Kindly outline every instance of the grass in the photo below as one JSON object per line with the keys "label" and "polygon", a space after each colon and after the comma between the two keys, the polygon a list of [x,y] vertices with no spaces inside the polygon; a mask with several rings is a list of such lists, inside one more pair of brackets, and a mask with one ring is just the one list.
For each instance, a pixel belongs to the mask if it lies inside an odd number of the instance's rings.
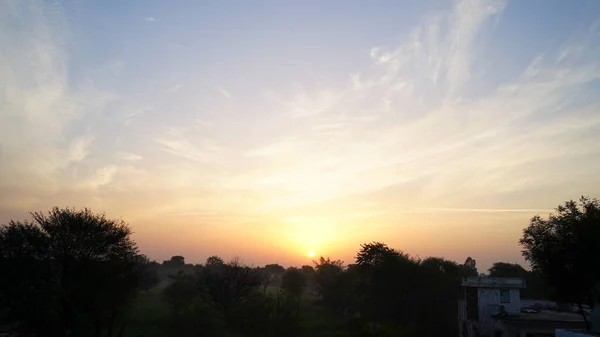
{"label": "grass", "polygon": [[140,291],[131,306],[128,313],[128,323],[125,329],[125,337],[132,337],[142,336],[147,337],[163,337],[162,331],[155,326],[155,322],[168,315],[168,306],[162,301],[161,294],[162,290],[169,284],[165,281],[147,291]]}
{"label": "grass", "polygon": [[[127,317],[127,325],[125,329],[124,337],[165,337],[164,333],[155,323],[168,315],[168,307],[161,297],[161,293],[168,284],[168,280],[147,291],[140,291],[130,308]],[[303,336],[319,337],[332,336],[344,329],[346,323],[344,321],[316,303],[316,297],[311,294],[305,294],[302,298],[300,303],[301,307],[300,314],[300,329],[304,332]],[[268,286],[266,290],[268,294],[275,294],[282,289],[275,286]]]}

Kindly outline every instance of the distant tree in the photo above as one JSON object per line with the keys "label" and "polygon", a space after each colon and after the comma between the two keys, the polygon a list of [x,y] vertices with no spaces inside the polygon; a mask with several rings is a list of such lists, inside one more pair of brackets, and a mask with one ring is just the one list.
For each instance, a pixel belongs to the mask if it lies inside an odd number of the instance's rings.
{"label": "distant tree", "polygon": [[204,268],[200,271],[199,278],[199,288],[204,298],[214,309],[218,311],[223,319],[231,326],[237,326],[240,322],[237,314],[240,305],[254,293],[259,290],[263,281],[263,276],[257,269],[246,266],[242,264],[236,259],[226,264],[216,264],[207,262]]}
{"label": "distant tree", "polygon": [[398,257],[398,252],[388,247],[386,244],[378,242],[374,242],[361,245],[361,250],[357,253],[356,260],[356,264],[361,267],[371,267],[379,265],[383,263],[388,259]]}
{"label": "distant tree", "polygon": [[513,263],[495,262],[492,266],[488,271],[489,272],[489,276],[494,277],[502,277],[523,278],[527,278],[529,272],[520,265]]}
{"label": "distant tree", "polygon": [[254,292],[245,301],[241,302],[239,309],[239,330],[246,336],[277,337],[282,337],[297,336],[299,328],[299,309],[297,297],[287,292],[279,292],[272,294],[261,292]]}
{"label": "distant tree", "polygon": [[582,196],[578,202],[571,200],[557,207],[555,213],[549,215],[548,220],[537,215],[532,218],[528,227],[523,230],[523,235],[519,242],[523,249],[522,253],[526,260],[530,262],[534,271],[538,271],[555,289],[560,300],[578,304],[581,309],[583,304],[600,303],[600,238],[600,202],[596,199]]}
{"label": "distant tree", "polygon": [[282,266],[278,264],[267,264],[263,269],[266,274],[269,278],[269,284],[277,287],[281,286],[281,278],[284,272],[285,272],[285,268]]}
{"label": "distant tree", "polygon": [[166,261],[169,267],[181,267],[185,266],[185,260],[183,256],[172,256],[170,260],[168,261]]}
{"label": "distant tree", "polygon": [[294,267],[290,267],[283,273],[282,278],[282,288],[287,291],[291,294],[297,296],[297,297],[301,296],[307,283],[306,277],[304,273],[299,269]]}
{"label": "distant tree", "polygon": [[168,276],[172,281],[162,292],[162,297],[171,307],[176,316],[189,307],[195,300],[199,296],[199,292],[197,288],[197,281],[193,276],[186,274],[182,271],[180,271],[175,275]]}
{"label": "distant tree", "polygon": [[318,295],[324,304],[332,309],[339,311],[345,310],[348,296],[348,290],[344,285],[344,266],[342,261],[338,260],[332,260],[329,258],[320,257],[318,261],[314,261],[315,265],[315,272],[316,290]]}
{"label": "distant tree", "polygon": [[218,256],[214,255],[207,258],[205,265],[205,267],[211,267],[215,266],[224,265],[224,262],[222,258]]}
{"label": "distant tree", "polygon": [[304,265],[301,267],[301,271],[307,275],[313,274],[315,271],[313,267],[309,265]]}
{"label": "distant tree", "polygon": [[282,266],[278,264],[267,264],[266,266],[265,264],[264,270],[268,272],[275,275],[280,275],[284,273],[285,272],[285,268]]}
{"label": "distant tree", "polygon": [[124,308],[136,293],[142,265],[144,261],[131,237],[131,231],[125,222],[108,218],[103,214],[96,214],[87,209],[82,210],[53,208],[49,213],[32,213],[33,222],[12,221],[0,228],[0,269],[5,276],[10,270],[10,277],[0,277],[0,307],[7,309],[10,320],[23,322],[20,328],[34,335],[43,336],[98,336],[102,334],[111,335]]}
{"label": "distant tree", "polygon": [[468,256],[463,265],[459,266],[461,271],[461,276],[464,277],[474,277],[478,276],[478,273],[476,265],[476,260]]}
{"label": "distant tree", "polygon": [[168,304],[169,312],[165,317],[161,317],[162,326],[166,336],[180,337],[208,335],[216,329],[218,324],[214,311],[211,311],[204,302],[200,300],[200,293],[197,286],[197,278],[180,270],[177,274],[169,276],[171,282],[161,293],[162,299]]}
{"label": "distant tree", "polygon": [[359,281],[356,287],[357,295],[355,299],[361,319],[376,325],[377,333],[385,335],[444,336],[456,335],[457,300],[458,302],[462,267],[455,262],[436,257],[432,257],[421,260],[413,258],[403,252],[393,249],[382,243],[376,242],[362,245],[357,255],[355,268],[348,268],[346,272],[358,271]]}
{"label": "distant tree", "polygon": [[150,261],[146,256],[142,256],[141,259],[140,271],[139,288],[143,290],[148,290],[155,286],[160,282],[160,278],[158,272],[160,268],[160,264],[155,261]]}
{"label": "distant tree", "polygon": [[554,297],[554,292],[547,284],[543,276],[537,271],[530,271],[518,264],[501,262],[495,262],[488,271],[490,277],[505,277],[522,278],[526,280],[526,287],[520,291],[521,298],[538,299],[549,299]]}

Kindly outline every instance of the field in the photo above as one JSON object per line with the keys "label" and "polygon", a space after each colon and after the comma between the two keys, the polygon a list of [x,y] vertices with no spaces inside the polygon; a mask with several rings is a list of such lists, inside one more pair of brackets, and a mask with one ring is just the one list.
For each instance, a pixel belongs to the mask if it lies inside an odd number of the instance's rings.
{"label": "field", "polygon": [[[148,291],[140,291],[137,297],[129,309],[127,316],[127,325],[125,329],[124,337],[166,337],[161,330],[155,323],[168,315],[168,305],[162,300],[161,295],[162,290],[169,284],[165,281]],[[301,325],[300,328],[303,336],[331,336],[335,334],[335,330],[342,327],[343,323],[340,319],[333,316],[330,312],[315,304],[316,298],[310,295],[304,295],[301,301],[300,318]],[[274,294],[282,289],[275,286],[268,286],[266,292]]]}

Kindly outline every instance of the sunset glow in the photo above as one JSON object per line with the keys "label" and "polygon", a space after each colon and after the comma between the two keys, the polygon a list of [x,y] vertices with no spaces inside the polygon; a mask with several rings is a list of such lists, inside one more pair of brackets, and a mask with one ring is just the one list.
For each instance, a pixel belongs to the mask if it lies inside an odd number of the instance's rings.
{"label": "sunset glow", "polygon": [[362,242],[380,241],[418,257],[440,256],[461,262],[470,255],[484,268],[494,261],[523,262],[517,241],[531,216],[548,214],[556,205],[581,195],[600,196],[600,23],[600,0],[529,5],[527,1],[384,1],[375,6],[359,1],[306,2],[302,1],[238,2],[232,6],[219,2],[103,2],[39,1],[8,0],[0,3],[0,205],[0,222],[28,219],[30,211],[45,211],[54,206],[86,207],[129,222],[141,251],[160,262],[178,253],[194,264],[213,254],[228,259],[242,255],[249,264],[301,265],[317,254],[351,263]]}

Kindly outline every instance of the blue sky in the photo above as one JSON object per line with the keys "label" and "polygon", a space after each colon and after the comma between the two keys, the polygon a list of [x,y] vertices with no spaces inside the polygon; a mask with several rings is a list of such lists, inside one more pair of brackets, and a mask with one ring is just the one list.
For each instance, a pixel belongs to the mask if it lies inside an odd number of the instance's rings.
{"label": "blue sky", "polygon": [[255,264],[276,260],[283,264],[304,263],[308,251],[350,261],[360,242],[378,240],[421,257],[433,255],[459,260],[472,256],[485,266],[495,261],[522,262],[517,241],[530,216],[547,213],[567,199],[600,195],[600,1],[585,1],[351,1],[133,1],[12,1],[0,4],[0,160],[0,221],[26,218],[28,212],[59,206],[87,207],[130,222],[141,247],[152,258],[165,258],[176,253],[201,261],[209,254],[241,255]]}

